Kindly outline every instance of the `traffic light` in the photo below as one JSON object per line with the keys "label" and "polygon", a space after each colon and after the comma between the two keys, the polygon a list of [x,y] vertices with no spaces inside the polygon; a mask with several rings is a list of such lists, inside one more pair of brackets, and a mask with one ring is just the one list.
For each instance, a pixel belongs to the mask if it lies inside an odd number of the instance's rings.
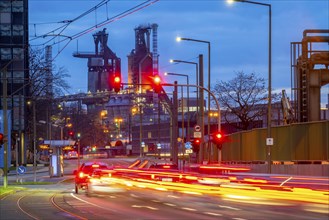
{"label": "traffic light", "polygon": [[70,130],[69,132],[68,130],[68,136],[72,138],[74,137],[74,131]]}
{"label": "traffic light", "polygon": [[1,132],[0,135],[0,149],[4,143],[4,136]]}
{"label": "traffic light", "polygon": [[215,144],[216,144],[218,148],[221,148],[223,143],[227,140],[226,136],[224,136],[224,134],[218,131],[214,133],[211,136],[211,141]]}
{"label": "traffic light", "polygon": [[221,144],[223,140],[223,136],[222,133],[218,132],[214,132],[216,133],[213,133],[213,137],[211,138],[213,138],[213,142],[216,144]]}
{"label": "traffic light", "polygon": [[198,153],[200,149],[201,139],[199,138],[193,138],[195,139],[191,140],[192,144],[192,148],[193,152],[197,153],[197,151]]}
{"label": "traffic light", "polygon": [[154,92],[159,94],[161,92],[162,88],[161,83],[161,79],[159,75],[155,75],[153,78],[153,88]]}
{"label": "traffic light", "polygon": [[113,83],[113,87],[115,92],[118,93],[120,91],[121,87],[121,77],[117,75],[115,77],[114,75]]}

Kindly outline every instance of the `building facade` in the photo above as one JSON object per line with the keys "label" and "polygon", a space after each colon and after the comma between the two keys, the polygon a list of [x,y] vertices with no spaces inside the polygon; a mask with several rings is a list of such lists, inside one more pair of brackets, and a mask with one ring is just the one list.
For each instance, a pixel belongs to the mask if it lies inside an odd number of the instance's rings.
{"label": "building facade", "polygon": [[[19,135],[21,141],[13,144],[12,149],[18,145],[19,156],[20,163],[24,163],[25,139],[26,121],[24,120],[27,110],[26,99],[29,95],[29,86],[28,82],[29,76],[28,55],[29,51],[28,42],[28,0],[20,0],[12,1],[0,0],[0,59],[1,73],[0,94],[1,98],[0,109],[4,108],[5,100],[7,104],[7,109],[12,111],[12,120],[7,122],[11,125],[12,130],[7,133],[10,133]],[[5,83],[7,84],[7,91],[3,90]]]}

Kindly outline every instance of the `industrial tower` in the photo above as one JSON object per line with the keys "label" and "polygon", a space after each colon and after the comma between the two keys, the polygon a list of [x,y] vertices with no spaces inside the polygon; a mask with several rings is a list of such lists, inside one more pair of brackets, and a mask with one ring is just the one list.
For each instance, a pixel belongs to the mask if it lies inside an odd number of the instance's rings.
{"label": "industrial tower", "polygon": [[[128,83],[132,85],[145,84],[140,87],[136,86],[134,91],[141,93],[145,93],[150,90],[151,90],[152,78],[154,75],[158,74],[158,64],[157,41],[157,32],[158,24],[153,24],[151,25],[141,25],[134,29],[135,31],[135,47],[128,56]],[[151,50],[151,45],[150,40],[151,30],[152,32],[152,53]],[[150,85],[144,85],[148,83]]]}
{"label": "industrial tower", "polygon": [[102,29],[104,30],[98,32],[93,35],[95,46],[95,53],[87,53],[77,52],[73,54],[74,57],[83,58],[88,58],[88,92],[94,93],[100,91],[107,91],[105,90],[111,91],[113,88],[112,81],[113,77],[117,75],[121,77],[121,61],[111,49],[107,45],[108,39],[108,35],[106,32],[106,28]]}
{"label": "industrial tower", "polygon": [[295,110],[297,121],[302,122],[318,121],[321,119],[320,114],[321,96],[320,98],[321,91],[321,87],[329,83],[329,51],[327,50],[329,41],[329,30],[305,30],[303,33],[303,37],[302,42],[291,42],[291,63],[293,82],[293,86],[292,91],[295,97],[296,102],[295,105]]}

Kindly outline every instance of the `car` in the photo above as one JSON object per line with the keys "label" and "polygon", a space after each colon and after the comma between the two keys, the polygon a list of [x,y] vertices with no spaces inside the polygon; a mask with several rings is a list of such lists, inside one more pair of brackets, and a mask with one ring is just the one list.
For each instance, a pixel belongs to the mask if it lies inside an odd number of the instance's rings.
{"label": "car", "polygon": [[87,183],[86,191],[85,191],[87,196],[91,196],[96,194],[98,195],[123,192],[126,190],[122,187],[120,187],[114,179],[117,179],[112,177],[115,175],[115,171],[112,169],[95,169],[91,175],[90,174],[89,180]]}
{"label": "car", "polygon": [[176,182],[180,181],[180,177],[183,175],[179,172],[178,166],[176,164],[169,162],[153,162],[152,164],[151,162],[147,169],[144,170],[148,171],[151,175],[151,177],[157,180],[164,182]]}
{"label": "car", "polygon": [[70,151],[64,154],[64,159],[77,159],[78,157],[78,153],[75,151]]}
{"label": "car", "polygon": [[178,166],[176,164],[172,163],[165,162],[162,162],[158,163],[152,163],[149,167],[149,169],[165,170],[174,170],[174,171],[178,170]]}
{"label": "car", "polygon": [[99,170],[106,169],[110,169],[110,166],[109,168],[108,164],[101,162],[86,162],[82,164],[79,169],[74,171],[73,173],[75,176],[75,193],[79,194],[78,193],[80,189],[87,189],[89,180],[94,170],[98,169]]}

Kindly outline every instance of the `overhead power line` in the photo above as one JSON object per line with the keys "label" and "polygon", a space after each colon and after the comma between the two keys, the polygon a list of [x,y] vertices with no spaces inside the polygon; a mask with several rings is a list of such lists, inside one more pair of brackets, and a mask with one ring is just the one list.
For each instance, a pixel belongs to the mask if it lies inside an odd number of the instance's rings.
{"label": "overhead power line", "polygon": [[[75,18],[71,20],[66,20],[56,23],[66,23],[58,27],[53,30],[41,35],[35,37],[30,40],[30,42],[43,38],[50,37],[52,38],[47,40],[41,44],[31,46],[41,46],[43,47],[47,45],[52,46],[63,42],[67,42],[65,44],[58,52],[54,57],[53,60],[66,48],[71,41],[80,37],[92,31],[111,23],[119,20],[127,16],[137,12],[159,1],[160,0],[148,0],[141,3],[112,17],[109,18],[107,13],[107,17],[105,20],[98,22],[94,25],[84,30],[72,35],[63,35],[64,31],[69,27],[69,25],[86,16],[92,12],[96,11],[99,8],[105,5],[106,7],[106,11],[108,14],[107,3],[111,0],[104,0],[85,12]],[[57,41],[50,44],[49,43],[57,38]]]}

